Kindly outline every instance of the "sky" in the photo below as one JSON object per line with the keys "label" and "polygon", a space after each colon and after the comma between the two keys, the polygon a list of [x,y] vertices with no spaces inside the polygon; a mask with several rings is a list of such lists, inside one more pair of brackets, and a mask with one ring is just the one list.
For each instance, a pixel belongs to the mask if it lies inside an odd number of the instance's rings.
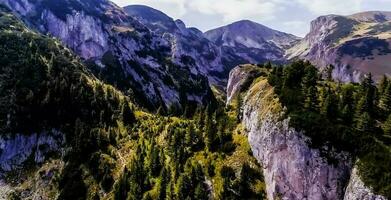
{"label": "sky", "polygon": [[347,15],[365,11],[391,11],[391,0],[111,0],[120,6],[133,5],[146,5],[162,11],[174,19],[180,19],[184,21],[188,27],[195,27],[203,31],[205,31],[232,23],[233,22],[246,19],[260,23],[274,29],[303,37],[310,30],[310,22],[318,16],[330,14]]}

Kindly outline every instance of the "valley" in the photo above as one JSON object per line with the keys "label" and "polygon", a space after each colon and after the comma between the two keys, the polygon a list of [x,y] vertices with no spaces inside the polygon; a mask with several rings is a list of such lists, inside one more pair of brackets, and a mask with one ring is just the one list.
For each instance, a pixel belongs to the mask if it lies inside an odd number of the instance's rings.
{"label": "valley", "polygon": [[275,30],[249,20],[243,20],[209,31],[203,32],[148,6],[133,5],[122,8],[107,0],[0,0],[0,199],[44,199],[74,200],[83,199],[145,200],[154,199],[231,199],[387,200],[391,198],[391,98],[390,31],[391,14],[387,12],[368,12],[345,16],[333,15],[321,16],[312,22],[310,32],[303,38]]}

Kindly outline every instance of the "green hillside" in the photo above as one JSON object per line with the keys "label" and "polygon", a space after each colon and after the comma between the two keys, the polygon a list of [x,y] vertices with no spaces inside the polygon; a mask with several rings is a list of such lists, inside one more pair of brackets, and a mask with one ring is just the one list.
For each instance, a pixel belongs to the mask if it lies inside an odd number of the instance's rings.
{"label": "green hillside", "polygon": [[[51,185],[45,196],[50,199],[201,199],[207,199],[211,196],[217,199],[236,199],[240,198],[259,199],[265,197],[265,187],[262,180],[261,168],[251,154],[250,148],[233,111],[225,110],[222,105],[198,108],[192,119],[184,117],[164,117],[157,114],[146,113],[132,104],[131,99],[109,85],[104,84],[93,75],[87,69],[73,53],[61,45],[59,41],[49,37],[40,35],[30,30],[13,16],[6,8],[0,6],[0,134],[12,135],[21,133],[27,135],[53,129],[58,130],[65,134],[67,151],[65,156],[54,155],[48,163],[64,163],[50,180]],[[36,187],[35,172],[41,168],[31,163],[27,163],[20,173],[10,173],[6,179],[15,185],[16,190],[8,195],[10,199],[19,199],[24,192]]]}

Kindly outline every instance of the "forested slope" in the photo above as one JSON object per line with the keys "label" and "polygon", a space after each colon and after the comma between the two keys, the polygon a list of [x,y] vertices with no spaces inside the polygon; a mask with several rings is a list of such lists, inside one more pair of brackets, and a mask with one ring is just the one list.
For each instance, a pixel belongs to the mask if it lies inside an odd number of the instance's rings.
{"label": "forested slope", "polygon": [[[45,163],[37,163],[30,159],[22,162],[23,166],[16,166],[9,172],[0,172],[9,189],[7,198],[16,199],[26,199],[36,197],[51,199],[205,199],[211,197],[218,199],[231,199],[244,198],[259,199],[265,196],[260,167],[251,155],[249,146],[237,120],[233,110],[225,110],[222,105],[212,104],[203,108],[198,108],[194,115],[188,113],[181,117],[164,117],[160,115],[163,111],[153,114],[149,114],[134,106],[129,98],[109,85],[104,84],[88,71],[76,56],[56,40],[47,36],[43,36],[29,29],[13,16],[7,8],[0,7],[0,101],[0,140],[5,142],[35,134],[43,135],[46,131],[55,130],[64,135],[63,147],[57,151],[45,156]],[[45,148],[38,142],[35,149]],[[8,159],[20,159],[17,155]],[[5,153],[11,150],[3,149]]]}

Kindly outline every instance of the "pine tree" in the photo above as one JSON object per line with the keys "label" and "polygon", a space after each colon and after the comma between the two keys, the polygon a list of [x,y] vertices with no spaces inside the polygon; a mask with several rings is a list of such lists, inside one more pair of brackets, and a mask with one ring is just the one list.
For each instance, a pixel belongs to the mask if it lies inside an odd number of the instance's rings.
{"label": "pine tree", "polygon": [[312,65],[310,64],[305,67],[303,80],[302,83],[302,92],[304,96],[304,108],[311,111],[315,111],[317,110],[318,102],[318,98],[317,94],[318,92],[316,86],[317,88],[318,74],[318,70]]}
{"label": "pine tree", "polygon": [[357,129],[363,132],[368,133],[373,133],[374,127],[374,122],[371,116],[368,112],[364,112],[359,118],[356,125]]}
{"label": "pine tree", "polygon": [[383,93],[380,100],[380,104],[379,106],[385,113],[387,115],[391,113],[391,83],[389,83],[383,92]]}
{"label": "pine tree", "polygon": [[350,85],[346,87],[343,87],[341,92],[341,94],[342,92],[340,101],[339,108],[341,111],[342,118],[344,122],[346,125],[350,125],[353,119],[354,113],[354,103],[353,92],[354,88]]}
{"label": "pine tree", "polygon": [[129,190],[129,185],[128,178],[129,176],[127,168],[125,167],[123,172],[120,178],[115,187],[114,194],[114,199],[117,200],[122,200],[127,198],[127,194]]}
{"label": "pine tree", "polygon": [[387,136],[391,136],[391,114],[390,114],[387,119],[384,123],[383,128],[384,134],[389,135]]}
{"label": "pine tree", "polygon": [[321,110],[321,113],[329,119],[331,120],[335,119],[338,115],[338,107],[337,99],[335,95],[331,90],[330,88],[327,88],[325,96],[325,100],[324,98],[323,103]]}
{"label": "pine tree", "polygon": [[135,121],[135,117],[128,103],[126,102],[125,102],[122,107],[122,114],[123,120],[125,124],[131,124]]}
{"label": "pine tree", "polygon": [[208,191],[206,190],[205,185],[203,182],[199,182],[196,187],[194,193],[194,199],[201,200],[207,200],[209,199],[208,195]]}
{"label": "pine tree", "polygon": [[272,64],[269,60],[265,65],[264,67],[267,69],[272,69]]}
{"label": "pine tree", "polygon": [[170,181],[170,171],[165,167],[164,166],[162,173],[160,182],[159,187],[158,200],[165,200],[167,196],[167,187]]}
{"label": "pine tree", "polygon": [[[141,158],[136,158],[131,162],[130,175],[131,173],[129,180],[130,184],[130,188],[128,194],[127,199],[133,200],[137,200],[141,199],[143,195],[143,190],[144,178],[143,164],[142,160],[139,159]],[[143,156],[141,155],[136,155],[139,156]]]}
{"label": "pine tree", "polygon": [[327,81],[332,81],[333,79],[332,75],[333,71],[335,68],[333,65],[329,65],[326,70],[327,73],[326,78]]}
{"label": "pine tree", "polygon": [[239,183],[239,194],[242,199],[248,199],[248,198],[251,193],[250,185],[251,179],[249,172],[251,171],[251,167],[246,163],[244,164],[243,164],[241,169]]}
{"label": "pine tree", "polygon": [[180,176],[177,182],[177,189],[176,193],[177,199],[186,199],[187,196],[188,198],[190,194],[191,196],[191,189],[194,187],[191,184],[191,182],[188,175],[186,174]]}
{"label": "pine tree", "polygon": [[156,112],[157,115],[164,116],[166,115],[165,109],[161,106],[160,105]]}
{"label": "pine tree", "polygon": [[212,114],[214,115],[209,115],[207,114],[205,118],[204,139],[205,144],[208,150],[211,151],[212,151],[212,146],[215,139],[216,129],[215,123],[215,119],[216,113]]}
{"label": "pine tree", "polygon": [[368,74],[361,84],[361,90],[360,94],[362,98],[360,100],[357,106],[356,117],[356,118],[360,116],[362,113],[366,112],[371,116],[373,115],[374,109],[375,92],[375,88],[373,85],[372,75],[370,74]]}
{"label": "pine tree", "polygon": [[236,191],[234,191],[232,187],[233,185],[232,181],[236,179],[235,175],[235,171],[230,167],[224,166],[221,169],[220,174],[223,179],[223,191],[221,191],[221,198],[224,199],[230,200],[237,199]]}
{"label": "pine tree", "polygon": [[149,163],[148,167],[151,174],[154,177],[158,176],[162,167],[162,165],[160,157],[160,151],[158,147],[156,145],[154,141],[154,139],[152,139],[153,141],[150,148],[151,149],[149,155]]}
{"label": "pine tree", "polygon": [[236,98],[236,112],[238,124],[242,119],[242,103],[243,105],[241,94],[238,94]]}
{"label": "pine tree", "polygon": [[381,80],[379,84],[379,94],[382,95],[383,95],[383,93],[386,89],[389,84],[390,81],[388,79],[386,75],[384,75]]}
{"label": "pine tree", "polygon": [[310,86],[306,92],[305,96],[304,107],[306,109],[312,111],[316,111],[319,103],[318,102],[317,90],[315,86]]}

